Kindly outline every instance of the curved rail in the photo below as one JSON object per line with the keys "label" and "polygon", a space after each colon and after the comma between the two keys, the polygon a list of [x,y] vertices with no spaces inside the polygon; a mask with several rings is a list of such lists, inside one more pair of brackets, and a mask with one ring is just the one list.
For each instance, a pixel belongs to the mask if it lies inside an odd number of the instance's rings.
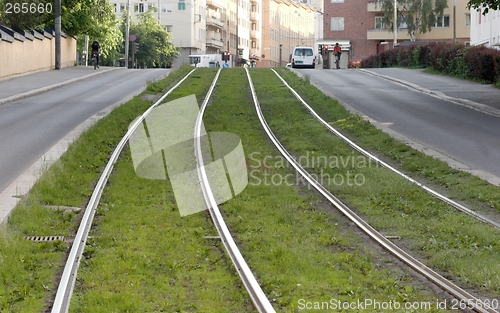
{"label": "curved rail", "polygon": [[497,222],[478,213],[443,195],[412,178],[371,154],[353,142],[334,128],[318,115],[296,91],[273,69],[272,70],[282,82],[309,111],[312,115],[333,133],[344,141],[355,150],[385,167],[420,187],[435,197],[463,212],[495,227],[500,228],[500,223]]}
{"label": "curved rail", "polygon": [[221,214],[209,184],[203,160],[201,148],[201,141],[202,119],[207,105],[219,76],[221,69],[219,69],[213,82],[202,104],[196,121],[194,134],[195,146],[195,153],[196,157],[198,174],[206,203],[215,226],[224,245],[237,271],[255,306],[259,312],[276,312],[266,297],[235,243],[227,227]]}
{"label": "curved rail", "polygon": [[464,303],[478,312],[485,313],[498,313],[497,311],[487,308],[483,308],[481,300],[475,297],[438,274],[394,244],[373,228],[333,195],[307,172],[283,146],[274,135],[266,121],[261,110],[248,69],[247,74],[250,84],[256,110],[260,121],[266,133],[275,146],[291,165],[319,192],[340,211],[380,245],[409,266]]}
{"label": "curved rail", "polygon": [[196,70],[193,69],[146,111],[132,124],[127,132],[117,146],[111,156],[92,194],[89,202],[86,208],[66,263],[63,273],[61,277],[53,306],[51,312],[54,313],[64,313],[68,312],[78,269],[95,213],[95,210],[99,203],[101,198],[102,192],[106,184],[116,162],[121,152],[126,145],[133,133],[151,111],[157,106],[174,90]]}

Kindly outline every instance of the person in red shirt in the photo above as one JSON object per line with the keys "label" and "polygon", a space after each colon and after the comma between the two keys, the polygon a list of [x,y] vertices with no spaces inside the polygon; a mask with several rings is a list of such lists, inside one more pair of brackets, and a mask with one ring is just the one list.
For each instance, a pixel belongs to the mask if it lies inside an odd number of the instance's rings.
{"label": "person in red shirt", "polygon": [[336,43],[333,50],[333,54],[335,55],[336,59],[336,68],[339,69],[340,67],[339,65],[341,53],[341,48],[339,44],[340,43]]}

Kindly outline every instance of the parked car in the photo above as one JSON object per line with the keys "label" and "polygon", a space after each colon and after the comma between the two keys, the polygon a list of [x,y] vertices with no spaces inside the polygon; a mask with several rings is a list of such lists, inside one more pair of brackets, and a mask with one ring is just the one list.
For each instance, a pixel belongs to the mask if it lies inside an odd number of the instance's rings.
{"label": "parked car", "polygon": [[291,65],[292,68],[297,68],[301,67],[308,68],[315,68],[316,57],[314,55],[314,51],[312,47],[298,46],[299,47],[295,47],[292,54]]}

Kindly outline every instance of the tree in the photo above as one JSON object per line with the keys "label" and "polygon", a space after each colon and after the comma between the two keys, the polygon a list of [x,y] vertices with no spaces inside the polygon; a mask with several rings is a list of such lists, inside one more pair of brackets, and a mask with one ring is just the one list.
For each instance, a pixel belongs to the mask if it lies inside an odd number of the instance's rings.
{"label": "tree", "polygon": [[[430,29],[436,24],[437,18],[443,15],[444,9],[448,7],[447,0],[397,0],[397,20],[398,26],[405,22],[411,41],[416,41],[416,32],[425,33],[432,30]],[[394,0],[382,0],[382,10],[384,14],[384,21],[386,25],[390,25],[390,29],[393,30]]]}
{"label": "tree", "polygon": [[137,16],[137,22],[132,22],[130,26],[130,34],[136,35],[136,39],[135,43],[139,44],[139,50],[135,56],[136,60],[144,67],[160,67],[160,62],[161,54],[165,54],[165,59],[168,64],[170,62],[179,54],[172,42],[172,37],[171,33],[166,31],[164,26],[160,24],[153,14],[151,10],[150,11],[142,13]]}
{"label": "tree", "polygon": [[101,48],[101,52],[104,57],[110,54],[110,52],[116,50],[116,48],[122,40],[122,37],[119,26],[119,21],[116,17],[112,4],[107,0],[63,0],[62,17],[62,27],[65,31],[78,36],[78,43],[77,41],[78,50],[82,51],[84,43],[84,35],[88,35],[91,41],[96,40],[100,42]]}
{"label": "tree", "polygon": [[469,0],[467,7],[469,9],[474,8],[472,9],[477,9],[481,7],[483,8],[483,15],[488,13],[488,9],[496,10],[500,10],[500,0]]}
{"label": "tree", "polygon": [[[101,43],[102,49],[102,54],[105,55],[114,50],[121,40],[121,35],[118,22],[112,6],[109,0],[61,0],[61,19],[62,29],[64,32],[78,37],[78,47],[81,51],[83,47],[84,35],[88,35],[93,40],[97,40]],[[0,0],[0,23],[10,27],[16,27],[22,29],[32,28],[37,29],[42,29],[46,26],[50,27],[54,27],[54,0],[41,0],[30,2],[23,0]],[[7,3],[12,3],[11,13],[7,13]],[[23,13],[23,3],[26,4],[27,12]],[[17,9],[13,9],[15,4]]]}

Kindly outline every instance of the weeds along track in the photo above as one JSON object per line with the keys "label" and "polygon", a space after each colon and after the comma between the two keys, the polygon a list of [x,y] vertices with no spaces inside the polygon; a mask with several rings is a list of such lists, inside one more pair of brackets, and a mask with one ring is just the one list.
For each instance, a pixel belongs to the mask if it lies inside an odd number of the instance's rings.
{"label": "weeds along track", "polygon": [[[153,109],[162,103],[165,98],[188,78],[195,70],[190,72],[168,91],[131,125],[111,156],[97,184],[86,208],[62,275],[52,309],[52,313],[63,313],[68,312],[79,266],[96,210],[101,198],[103,190],[119,156],[133,134]],[[203,115],[217,81],[221,69],[219,69],[206,96],[196,120],[194,137],[198,176],[206,203],[219,235],[243,283],[246,288],[257,311],[262,312],[275,312],[272,306],[260,287],[230,234],[218,207],[208,181],[204,164],[200,140],[202,136],[202,121]]]}
{"label": "weeds along track", "polygon": [[[418,272],[455,297],[462,303],[466,304],[465,308],[473,309],[478,312],[498,312],[487,303],[487,304],[434,271],[393,243],[373,228],[341,201],[331,194],[329,190],[322,185],[315,176],[306,171],[296,159],[293,155],[288,152],[284,146],[273,133],[264,116],[255,91],[249,71],[246,69],[249,82],[252,90],[252,94],[258,116],[263,128],[271,141],[287,161],[301,176],[333,205],[346,216],[370,237],[397,258]],[[431,189],[419,183],[367,152],[336,130],[319,116],[281,76],[273,69],[272,70],[281,81],[306,108],[317,119],[332,132],[348,143],[352,148],[386,167],[415,184],[439,199],[466,213],[492,225],[498,228],[499,224],[480,215]]]}

